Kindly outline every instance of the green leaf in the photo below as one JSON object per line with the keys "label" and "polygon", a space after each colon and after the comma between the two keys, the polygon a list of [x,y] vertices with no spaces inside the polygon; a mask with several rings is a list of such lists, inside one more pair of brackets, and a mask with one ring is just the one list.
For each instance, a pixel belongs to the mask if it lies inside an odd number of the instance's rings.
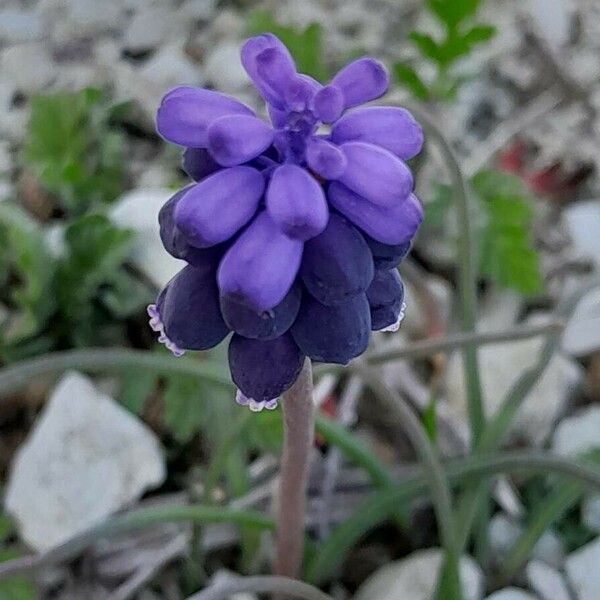
{"label": "green leaf", "polygon": [[427,0],[427,6],[432,13],[451,30],[456,28],[465,20],[475,15],[482,0]]}
{"label": "green leaf", "polygon": [[0,513],[0,543],[4,543],[7,539],[9,537],[13,534],[14,530],[14,526],[12,520],[6,515]]}
{"label": "green leaf", "polygon": [[422,415],[422,424],[431,442],[435,444],[437,440],[438,431],[437,426],[437,395],[433,392],[430,398],[429,404]]}
{"label": "green leaf", "polygon": [[[34,600],[39,597],[35,586],[32,582],[25,578],[19,577],[13,577],[0,582],[0,600]],[[0,549],[0,563],[19,557],[20,554],[10,549]]]}
{"label": "green leaf", "polygon": [[486,42],[493,38],[496,34],[497,30],[494,26],[488,25],[476,25],[470,29],[464,34],[463,38],[468,45],[470,46]]}
{"label": "green leaf", "polygon": [[0,241],[4,254],[4,259],[16,277],[17,283],[11,291],[11,299],[16,306],[10,322],[3,334],[4,343],[18,343],[37,334],[43,327],[55,308],[55,295],[53,291],[53,277],[55,269],[55,260],[50,256],[43,233],[31,218],[17,206],[3,201],[0,205]]}
{"label": "green leaf", "polygon": [[31,101],[31,114],[24,152],[25,162],[47,190],[57,195],[65,209],[74,214],[80,214],[96,203],[111,202],[122,192],[125,182],[124,135],[111,124],[112,108],[106,101],[100,90],[90,88],[77,92],[34,96]]}
{"label": "green leaf", "polygon": [[393,66],[393,72],[396,80],[399,84],[408,88],[416,98],[422,101],[428,101],[431,96],[430,92],[427,86],[420,77],[414,68],[407,64],[400,62],[396,62]]}
{"label": "green leaf", "polygon": [[409,34],[409,38],[414,44],[423,56],[437,62],[441,62],[441,56],[440,54],[441,48],[432,36],[420,32],[414,31]]}
{"label": "green leaf", "polygon": [[158,378],[154,373],[148,372],[141,372],[138,370],[128,369],[122,373],[120,400],[122,405],[132,412],[138,415],[142,413],[147,400],[156,387]]}
{"label": "green leaf", "polygon": [[248,17],[247,27],[249,34],[254,35],[270,32],[276,35],[286,45],[296,62],[299,71],[309,75],[320,81],[327,80],[328,72],[323,59],[325,55],[322,40],[323,36],[321,24],[313,23],[303,30],[279,24],[268,10],[253,10]]}
{"label": "green leaf", "polygon": [[122,298],[125,291],[116,291],[122,278],[119,269],[129,255],[133,241],[133,233],[114,226],[105,215],[87,215],[72,222],[65,231],[66,256],[60,262],[57,277],[57,296],[65,330],[63,334],[70,338],[76,345],[89,344],[98,339],[98,332],[106,322],[110,323],[107,314],[102,315],[96,300],[101,296],[110,303],[110,293],[106,290],[113,290],[113,309],[117,305],[115,296]]}
{"label": "green leaf", "polygon": [[425,214],[424,227],[428,229],[436,229],[444,227],[448,220],[448,216],[453,207],[453,191],[451,185],[436,183],[434,185],[432,198],[426,203],[425,210]]}
{"label": "green leaf", "polygon": [[146,306],[152,301],[155,294],[153,290],[144,282],[123,270],[118,270],[111,279],[111,286],[101,292],[100,297],[103,305],[110,311],[112,315],[118,319],[125,319],[140,312],[140,310]]}
{"label": "green leaf", "polygon": [[531,234],[531,225],[533,217],[532,201],[522,181],[518,177],[495,171],[482,171],[473,178],[472,186],[481,203],[487,222],[479,233],[480,258],[481,272],[501,286],[514,289],[525,295],[532,295],[542,292],[544,283],[539,256],[534,246]]}
{"label": "green leaf", "polygon": [[174,438],[181,443],[189,441],[194,434],[199,431],[205,422],[205,402],[201,394],[207,390],[197,378],[181,376],[168,378],[164,398],[164,421],[165,425]]}

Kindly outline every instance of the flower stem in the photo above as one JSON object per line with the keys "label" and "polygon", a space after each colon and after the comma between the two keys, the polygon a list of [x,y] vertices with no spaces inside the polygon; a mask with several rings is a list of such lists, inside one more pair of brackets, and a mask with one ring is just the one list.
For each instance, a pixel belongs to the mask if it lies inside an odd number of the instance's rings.
{"label": "flower stem", "polygon": [[284,419],[284,443],[281,468],[279,502],[277,518],[277,545],[276,574],[297,579],[302,561],[304,539],[304,524],[306,505],[306,494],[309,471],[309,457],[313,442],[315,413],[312,397],[312,372],[310,360],[306,359],[297,381],[283,396],[282,406]]}

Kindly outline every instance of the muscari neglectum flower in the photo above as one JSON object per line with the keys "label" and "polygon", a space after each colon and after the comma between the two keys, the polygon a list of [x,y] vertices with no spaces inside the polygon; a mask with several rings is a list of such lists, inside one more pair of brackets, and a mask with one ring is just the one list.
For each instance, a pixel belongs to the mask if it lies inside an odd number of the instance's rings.
{"label": "muscari neglectum flower", "polygon": [[403,314],[403,285],[396,267],[406,254],[423,217],[422,207],[413,193],[413,176],[404,161],[418,154],[423,144],[423,131],[408,111],[398,107],[358,106],[384,95],[389,85],[388,75],[382,64],[371,58],[359,58],[340,71],[327,86],[297,72],[289,51],[272,33],[248,39],[240,52],[243,65],[266,102],[272,126],[235,99],[215,91],[181,86],[166,94],[157,113],[157,131],[167,140],[186,148],[182,167],[195,182],[177,193],[164,205],[159,216],[161,238],[168,253],[189,263],[165,287],[149,310],[151,327],[160,333],[159,339],[177,356],[185,350],[207,350],[220,342],[232,331],[228,357],[232,377],[239,389],[237,400],[254,410],[276,407],[277,397],[295,382],[306,356],[317,361],[344,364],[366,351],[371,331],[397,327]]}

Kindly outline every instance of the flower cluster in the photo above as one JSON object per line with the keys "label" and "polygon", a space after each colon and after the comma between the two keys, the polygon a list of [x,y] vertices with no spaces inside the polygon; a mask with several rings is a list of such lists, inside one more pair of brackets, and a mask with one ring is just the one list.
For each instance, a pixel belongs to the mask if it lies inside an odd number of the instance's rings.
{"label": "flower cluster", "polygon": [[423,144],[422,129],[407,110],[397,107],[373,106],[354,108],[384,95],[389,83],[385,67],[371,58],[360,58],[342,69],[326,86],[298,72],[287,48],[272,34],[247,39],[241,51],[241,61],[266,103],[272,126],[234,98],[211,90],[179,86],[165,96],[158,111],[157,130],[166,140],[185,147],[183,168],[195,182],[177,193],[164,205],[159,216],[161,238],[168,253],[189,263],[167,285],[149,309],[151,327],[160,333],[159,339],[178,356],[185,350],[207,350],[220,342],[233,330],[228,353],[232,377],[239,389],[237,401],[255,410],[276,407],[276,398],[295,382],[306,356],[317,361],[345,364],[366,350],[371,331],[397,327],[403,311],[403,285],[396,268],[406,253],[423,217],[422,208],[413,191],[413,176],[404,161],[418,154]]}

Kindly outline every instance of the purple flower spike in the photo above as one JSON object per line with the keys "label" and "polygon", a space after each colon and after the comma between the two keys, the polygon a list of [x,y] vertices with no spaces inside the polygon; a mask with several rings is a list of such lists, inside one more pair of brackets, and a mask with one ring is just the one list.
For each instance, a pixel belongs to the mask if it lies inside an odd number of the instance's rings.
{"label": "purple flower spike", "polygon": [[232,377],[239,389],[236,401],[252,410],[275,409],[278,397],[294,383],[306,356],[314,360],[344,364],[366,351],[371,329],[396,330],[403,315],[403,287],[395,268],[404,257],[423,218],[423,208],[412,193],[414,181],[406,162],[422,149],[424,132],[409,112],[399,107],[359,107],[386,92],[390,80],[384,65],[369,57],[361,58],[344,67],[327,85],[299,72],[287,48],[271,33],[247,39],[240,54],[243,66],[266,103],[269,124],[237,100],[218,92],[189,87],[176,88],[165,96],[157,113],[157,130],[165,139],[185,147],[183,169],[196,182],[176,193],[159,212],[160,237],[167,252],[189,263],[164,289],[149,310],[151,327],[159,333],[159,339],[178,356],[184,351],[211,348],[233,330],[228,356]]}
{"label": "purple flower spike", "polygon": [[335,123],[331,133],[331,140],[337,144],[352,141],[361,141],[376,145],[388,150],[402,159],[410,159],[421,151],[424,139],[422,128],[407,110],[397,107],[374,106],[354,110],[345,115]]}
{"label": "purple flower spike", "polygon": [[322,187],[317,182],[307,171],[296,165],[288,164],[279,167],[274,171],[268,188],[266,200],[267,209],[270,216],[280,227],[283,232],[293,238],[305,241],[318,235],[325,229],[329,218],[328,207]]}
{"label": "purple flower spike", "polygon": [[270,310],[281,302],[292,286],[299,268],[302,254],[303,243],[284,234],[266,212],[261,212],[224,256],[219,268],[218,283],[222,294],[236,297],[258,312]]}
{"label": "purple flower spike", "polygon": [[217,119],[208,127],[208,148],[212,156],[220,165],[228,167],[248,162],[258,156],[270,146],[273,140],[274,132],[268,125],[258,118],[245,115],[228,115]]}
{"label": "purple flower spike", "polygon": [[304,357],[295,342],[289,334],[285,334],[273,340],[253,340],[234,334],[229,345],[228,355],[232,378],[234,382],[246,398],[259,402],[268,402],[275,399],[288,389],[295,381],[303,365]]}
{"label": "purple flower spike", "polygon": [[157,131],[168,141],[187,147],[203,148],[207,146],[207,131],[210,124],[219,117],[235,114],[254,115],[253,111],[240,102],[224,94],[204,89],[188,87],[182,87],[173,90],[165,96],[158,110],[157,119]]}
{"label": "purple flower spike", "polygon": [[175,210],[175,221],[177,226],[183,233],[190,244],[200,248],[213,246],[230,238],[244,225],[250,220],[257,210],[264,188],[264,179],[260,172],[247,166],[237,166],[217,172],[194,186],[181,198]]}
{"label": "purple flower spike", "polygon": [[389,75],[383,64],[378,61],[371,58],[359,58],[345,67],[336,75],[332,81],[332,85],[339,88],[343,95],[345,108],[349,108],[378,98],[383,95],[387,91],[389,84]]}
{"label": "purple flower spike", "polygon": [[334,181],[330,186],[328,192],[328,198],[331,204],[357,226],[377,241],[391,245],[399,245],[411,240],[416,233],[423,219],[423,209],[417,198],[411,193],[408,198],[394,206],[388,208],[377,205],[356,194],[343,185]]}
{"label": "purple flower spike", "polygon": [[339,180],[342,183],[356,193],[376,204],[386,207],[397,205],[413,190],[413,180],[411,171],[404,163],[390,152],[378,146],[362,142],[348,142],[341,145],[341,149],[347,159],[347,166]]}

